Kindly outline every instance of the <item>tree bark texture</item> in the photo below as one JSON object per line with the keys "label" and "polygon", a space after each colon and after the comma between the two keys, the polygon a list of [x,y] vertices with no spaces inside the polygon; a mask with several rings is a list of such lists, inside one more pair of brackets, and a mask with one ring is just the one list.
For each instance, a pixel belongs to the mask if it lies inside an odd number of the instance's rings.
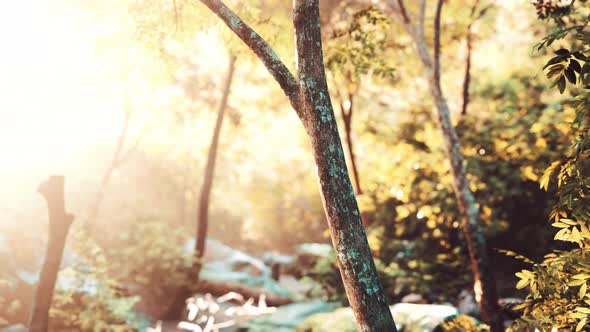
{"label": "tree bark texture", "polygon": [[317,167],[319,184],[325,211],[346,292],[360,331],[382,332],[396,330],[371,254],[352,185],[349,176],[326,81],[322,52],[319,10],[319,0],[294,0],[294,21],[296,40],[297,80],[265,41],[219,0],[199,0],[204,4],[226,23],[228,27],[254,51],[283,90],[302,122],[309,137]]}
{"label": "tree bark texture", "polygon": [[[487,246],[478,208],[473,194],[470,188],[464,159],[460,143],[455,129],[452,123],[449,108],[441,89],[439,68],[440,26],[435,24],[435,60],[432,59],[423,36],[419,34],[406,16],[401,12],[401,21],[404,27],[412,38],[418,55],[424,67],[427,77],[429,88],[436,110],[435,117],[442,133],[445,152],[451,164],[451,173],[453,177],[453,186],[458,205],[463,217],[463,230],[467,244],[474,278],[474,289],[482,320],[491,327],[492,332],[503,332],[503,322],[499,313],[498,299],[495,281],[488,257]],[[402,1],[398,0],[398,8],[403,5]],[[437,16],[440,16],[440,9],[437,8]],[[435,20],[440,24],[440,18]]]}
{"label": "tree bark texture", "polygon": [[296,39],[297,69],[299,76],[300,97],[302,120],[310,138],[313,152],[318,170],[318,177],[325,210],[331,233],[332,241],[337,254],[341,273],[349,302],[354,312],[360,331],[390,331],[395,329],[384,295],[371,254],[353,189],[349,178],[343,151],[326,81],[321,42],[321,36],[318,5],[318,0],[295,0],[294,21]]}
{"label": "tree bark texture", "polygon": [[38,191],[45,199],[48,207],[49,217],[49,233],[48,244],[44,262],[40,274],[38,285],[36,290],[29,322],[29,328],[31,332],[47,332],[49,323],[49,311],[51,304],[56,281],[60,266],[67,236],[70,226],[73,220],[73,216],[65,211],[64,185],[64,176],[51,176],[47,181],[41,184]]}

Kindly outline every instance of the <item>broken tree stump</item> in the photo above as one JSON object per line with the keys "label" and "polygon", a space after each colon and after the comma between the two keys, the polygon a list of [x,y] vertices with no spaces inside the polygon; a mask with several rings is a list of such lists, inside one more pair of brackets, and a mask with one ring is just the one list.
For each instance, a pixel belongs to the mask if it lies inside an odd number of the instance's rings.
{"label": "broken tree stump", "polygon": [[74,217],[65,211],[64,184],[64,176],[50,176],[49,179],[40,185],[38,191],[45,198],[48,208],[49,220],[48,243],[44,261],[40,274],[39,280],[33,301],[33,305],[29,321],[29,328],[30,332],[47,332],[49,323],[49,311],[51,304],[56,281],[60,266],[67,236],[69,229]]}

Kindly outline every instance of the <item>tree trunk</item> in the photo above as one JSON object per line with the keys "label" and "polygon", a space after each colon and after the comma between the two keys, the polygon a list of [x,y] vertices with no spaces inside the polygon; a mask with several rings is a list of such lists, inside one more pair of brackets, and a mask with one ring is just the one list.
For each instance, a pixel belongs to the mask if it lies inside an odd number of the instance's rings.
{"label": "tree trunk", "polygon": [[197,225],[197,231],[195,245],[195,249],[196,261],[194,262],[197,275],[201,265],[200,259],[204,256],[208,225],[209,202],[214,175],[218,144],[225,112],[227,106],[235,69],[236,56],[230,55],[228,70],[217,115],[217,117],[207,157],[206,167],[203,176],[203,181],[199,201]]}
{"label": "tree trunk", "polygon": [[321,35],[319,17],[318,0],[296,0],[294,10],[294,22],[296,38],[300,95],[300,104],[303,123],[309,136],[318,171],[319,184],[327,219],[330,227],[333,245],[337,253],[340,270],[350,305],[353,309],[360,331],[395,331],[392,317],[373,261],[353,189],[349,178],[343,151],[326,81],[321,42]]}
{"label": "tree trunk", "polygon": [[195,245],[194,250],[194,260],[191,269],[187,272],[191,275],[189,279],[196,283],[184,286],[179,289],[173,294],[174,300],[163,315],[162,319],[172,320],[177,318],[185,307],[185,300],[193,295],[199,289],[198,276],[202,266],[202,259],[205,252],[208,227],[208,216],[210,196],[214,177],[215,165],[218,148],[218,144],[224,117],[227,106],[234,74],[236,57],[230,54],[228,69],[217,114],[216,121],[212,136],[203,177],[197,214]]}
{"label": "tree trunk", "polygon": [[495,280],[488,256],[487,246],[483,228],[481,224],[480,215],[474,196],[470,189],[465,164],[457,134],[452,123],[447,103],[441,91],[435,84],[431,84],[431,92],[436,105],[437,113],[437,120],[442,131],[445,149],[451,164],[451,172],[453,176],[453,184],[455,195],[463,217],[463,228],[468,247],[474,278],[474,289],[482,320],[491,327],[493,332],[503,331],[503,323],[499,314],[498,299]]}
{"label": "tree trunk", "polygon": [[[349,94],[349,101],[350,105],[348,111],[346,111],[344,105],[340,102],[340,107],[345,129],[345,135],[347,150],[352,171],[354,187],[356,195],[362,195],[362,187],[361,187],[359,174],[356,161],[356,156],[354,150],[354,145],[352,139],[352,126],[353,106],[354,98],[352,94]],[[364,226],[368,228],[369,224],[368,218],[366,212],[361,212],[361,219]]]}
{"label": "tree trunk", "polygon": [[431,58],[424,36],[424,23],[426,0],[420,0],[420,16],[415,28],[406,10],[403,0],[396,0],[388,3],[393,12],[398,15],[400,22],[412,39],[418,56],[423,64],[430,91],[435,107],[435,117],[442,133],[445,152],[451,164],[451,173],[453,177],[453,187],[459,208],[463,218],[463,231],[467,242],[474,279],[474,289],[482,320],[491,327],[491,332],[498,332],[503,331],[503,322],[499,312],[498,300],[495,281],[488,257],[487,246],[478,208],[473,194],[470,189],[464,160],[459,140],[455,129],[452,123],[448,105],[442,91],[440,80],[440,22],[443,0],[438,0],[434,21],[434,58]]}
{"label": "tree trunk", "polygon": [[468,32],[466,45],[467,47],[466,64],[463,85],[463,99],[461,113],[461,117],[466,116],[470,99],[469,91],[471,78],[471,68],[472,46],[472,38],[471,23],[468,28]]}
{"label": "tree trunk", "polygon": [[451,172],[453,176],[453,187],[463,219],[463,228],[468,247],[474,278],[474,289],[482,320],[491,327],[493,332],[503,331],[503,322],[499,314],[498,299],[495,281],[488,257],[487,246],[478,208],[467,178],[467,173],[460,143],[455,129],[452,123],[449,108],[440,86],[437,82],[437,74],[428,52],[426,44],[422,38],[410,29],[410,33],[414,36],[417,51],[426,71],[430,90],[436,110],[436,119],[441,130],[444,142],[445,151],[451,165]]}
{"label": "tree trunk", "polygon": [[358,171],[352,138],[352,126],[353,106],[354,98],[350,94],[349,99],[350,106],[348,111],[345,111],[344,107],[341,103],[341,111],[345,129],[345,136],[346,142],[350,163],[352,170],[355,190],[357,195],[361,195],[363,193],[361,188],[360,179]]}
{"label": "tree trunk", "polygon": [[[126,110],[122,128],[117,141],[114,153],[113,154],[111,160],[104,173],[93,201],[90,206],[87,219],[84,225],[87,233],[90,234],[97,234],[97,222],[99,215],[100,207],[104,198],[104,194],[114,172],[127,158],[134,151],[137,146],[138,141],[124,153],[122,152],[127,138],[131,113],[127,108]],[[101,239],[97,238],[99,244]]]}
{"label": "tree trunk", "polygon": [[294,0],[294,22],[296,39],[298,79],[296,79],[268,44],[253,30],[219,0],[199,0],[216,14],[239,38],[243,40],[260,59],[288,97],[291,104],[301,120],[309,136],[318,171],[319,185],[335,251],[337,256],[344,285],[360,331],[383,332],[396,330],[372,257],[348,172],[326,81],[322,52],[319,10],[319,0]]}
{"label": "tree trunk", "polygon": [[36,290],[29,322],[29,328],[31,332],[47,332],[49,323],[49,311],[58,274],[69,228],[73,220],[73,216],[65,211],[64,184],[64,176],[51,176],[47,181],[41,184],[38,191],[45,199],[48,206],[49,218],[49,233],[48,244],[44,262],[40,274],[38,285]]}

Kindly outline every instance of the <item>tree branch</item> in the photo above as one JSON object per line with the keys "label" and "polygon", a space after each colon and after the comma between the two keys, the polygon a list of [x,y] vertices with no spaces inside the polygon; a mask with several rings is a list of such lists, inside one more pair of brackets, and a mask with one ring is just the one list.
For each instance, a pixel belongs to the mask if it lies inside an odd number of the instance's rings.
{"label": "tree branch", "polygon": [[440,88],[440,22],[441,18],[442,8],[444,1],[442,0],[438,0],[435,16],[434,23],[434,76],[435,82]]}
{"label": "tree branch", "polygon": [[426,0],[420,0],[419,7],[419,15],[417,27],[417,32],[420,37],[420,38],[424,38],[424,26],[425,20],[426,4]]}
{"label": "tree branch", "polygon": [[469,92],[471,77],[471,67],[472,45],[472,36],[471,25],[470,23],[467,38],[467,48],[466,63],[464,79],[463,86],[463,100],[461,112],[461,117],[466,115],[468,107],[469,101]]}
{"label": "tree branch", "polygon": [[478,6],[480,2],[480,0],[476,0],[476,1],[471,9],[470,17],[473,18],[475,17],[475,13]]}
{"label": "tree branch", "polygon": [[299,90],[296,79],[275,52],[261,36],[244,22],[244,21],[219,0],[199,0],[204,4],[222,20],[258,57],[278,83],[285,94],[289,99],[295,110],[300,109],[297,107]]}
{"label": "tree branch", "polygon": [[476,22],[485,15],[488,9],[492,7],[493,3],[489,4],[478,12],[477,11],[477,7],[479,6],[480,0],[477,0],[474,4],[471,10],[470,16],[472,20],[469,24],[468,27],[466,42],[467,51],[466,58],[466,64],[463,85],[463,101],[461,111],[461,118],[467,114],[468,107],[470,100],[469,90],[471,81],[471,64],[473,44],[473,27]]}
{"label": "tree branch", "polygon": [[397,0],[397,5],[400,13],[405,23],[410,24],[411,24],[411,21],[408,14],[407,13],[403,0]]}

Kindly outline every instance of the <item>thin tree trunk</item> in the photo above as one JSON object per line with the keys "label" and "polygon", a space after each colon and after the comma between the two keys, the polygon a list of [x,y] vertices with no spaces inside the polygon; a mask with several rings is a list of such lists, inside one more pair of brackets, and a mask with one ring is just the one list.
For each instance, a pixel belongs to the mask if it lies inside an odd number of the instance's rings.
{"label": "thin tree trunk", "polygon": [[355,191],[357,195],[361,195],[363,193],[361,188],[360,179],[357,166],[356,158],[352,137],[352,127],[353,105],[354,99],[353,95],[349,95],[349,101],[350,105],[348,111],[346,111],[343,104],[340,105],[341,109],[342,118],[344,123],[346,144],[348,152],[350,163],[352,169]]}
{"label": "thin tree trunk", "polygon": [[468,28],[467,43],[467,50],[465,70],[463,85],[463,101],[461,111],[461,117],[466,116],[470,99],[469,91],[471,79],[471,68],[472,46],[472,38],[471,23]]}
{"label": "thin tree trunk", "polygon": [[268,44],[236,15],[219,0],[199,0],[223,20],[230,29],[251,48],[263,63],[289,98],[291,104],[301,120],[309,136],[318,171],[319,185],[335,251],[337,256],[344,285],[360,331],[383,332],[396,330],[371,254],[352,185],[349,178],[341,142],[326,82],[322,51],[318,0],[294,0],[294,22],[296,39],[298,79],[296,79]]}
{"label": "thin tree trunk", "polygon": [[[360,178],[357,166],[356,156],[354,150],[354,146],[352,138],[352,120],[354,105],[353,106],[354,99],[353,95],[349,94],[348,100],[350,104],[348,112],[346,111],[344,106],[342,102],[340,104],[341,113],[344,123],[346,144],[351,168],[352,168],[353,182],[356,195],[362,195],[362,188],[360,182]],[[366,212],[361,212],[361,219],[364,226],[368,228],[369,224],[368,218]]]}
{"label": "thin tree trunk", "polygon": [[127,134],[129,119],[129,113],[125,111],[125,115],[122,129],[117,140],[116,147],[110,162],[105,171],[102,178],[95,197],[91,205],[90,210],[88,216],[87,225],[89,229],[93,228],[95,223],[98,216],[98,212],[104,196],[104,192],[116,167],[117,167],[120,158]]}
{"label": "thin tree trunk", "polygon": [[220,101],[215,125],[208,153],[206,165],[203,176],[203,181],[200,194],[198,210],[197,225],[197,230],[195,246],[196,261],[195,262],[195,270],[197,275],[201,265],[200,259],[204,256],[208,225],[209,202],[214,175],[216,158],[218,149],[218,144],[224,117],[227,106],[234,74],[236,57],[234,55],[230,55],[228,70],[222,93],[222,98]]}
{"label": "thin tree trunk", "polygon": [[222,97],[220,101],[215,124],[210,144],[199,198],[196,225],[196,232],[194,252],[194,260],[191,268],[189,271],[190,279],[194,284],[184,286],[177,290],[173,296],[174,300],[167,309],[161,318],[167,320],[177,319],[179,315],[183,310],[185,306],[185,300],[190,297],[196,292],[200,290],[198,280],[199,274],[202,267],[202,259],[205,253],[208,224],[209,204],[214,175],[219,140],[224,117],[227,107],[235,70],[236,56],[230,55],[227,74],[222,92]]}
{"label": "thin tree trunk", "polygon": [[[452,123],[449,108],[440,85],[439,59],[440,53],[440,17],[435,18],[435,56],[434,61],[430,56],[423,34],[412,25],[409,19],[401,10],[404,1],[399,0],[397,9],[400,13],[402,24],[412,38],[418,55],[425,69],[430,91],[436,110],[436,119],[442,133],[445,151],[451,165],[451,173],[453,177],[453,186],[458,205],[463,217],[463,229],[469,252],[472,270],[474,275],[474,289],[482,320],[491,327],[492,332],[503,332],[503,322],[499,314],[498,298],[495,281],[488,257],[487,246],[478,208],[473,194],[470,189],[464,160],[459,140],[455,129]],[[440,7],[435,15],[440,16]],[[442,6],[442,0],[439,0],[439,6]],[[421,0],[422,5],[426,0]]]}
{"label": "thin tree trunk", "polygon": [[114,172],[133,152],[137,147],[139,140],[137,140],[124,154],[123,149],[128,136],[129,122],[131,114],[129,110],[126,109],[122,128],[116,143],[115,150],[113,153],[111,160],[104,173],[95,196],[90,206],[87,221],[86,219],[85,228],[88,234],[96,234],[97,221],[99,217],[100,208],[104,199],[105,192]]}
{"label": "thin tree trunk", "polygon": [[73,216],[65,211],[64,185],[64,176],[51,176],[47,181],[41,184],[38,191],[45,199],[48,207],[49,217],[49,235],[47,249],[44,262],[41,270],[38,285],[36,290],[29,322],[29,330],[32,332],[47,332],[49,324],[49,311],[58,274],[69,228],[73,220]]}
{"label": "thin tree trunk", "polygon": [[440,89],[431,83],[431,93],[437,109],[437,121],[443,134],[445,151],[450,161],[454,192],[463,217],[463,228],[468,247],[474,278],[474,289],[482,320],[491,327],[493,332],[503,331],[503,323],[499,313],[498,299],[495,280],[488,256],[487,246],[478,208],[473,194],[470,189],[464,160],[459,140],[451,119],[447,103]]}

